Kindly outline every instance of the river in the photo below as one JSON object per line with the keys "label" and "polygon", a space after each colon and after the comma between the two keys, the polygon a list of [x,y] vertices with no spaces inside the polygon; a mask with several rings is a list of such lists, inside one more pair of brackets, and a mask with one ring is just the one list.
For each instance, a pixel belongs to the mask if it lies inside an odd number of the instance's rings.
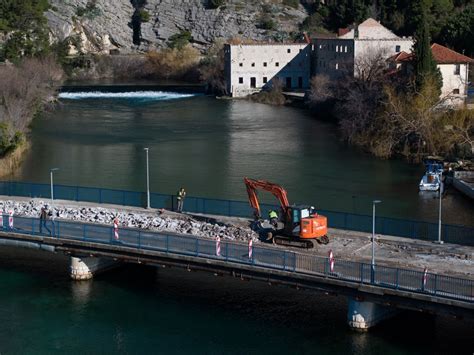
{"label": "river", "polygon": [[[325,295],[201,273],[129,265],[98,276],[90,282],[71,282],[68,276],[68,262],[65,256],[1,247],[0,255],[0,354],[82,353],[261,354],[338,354],[473,353],[473,322],[406,312],[366,333],[352,332],[346,325],[346,300],[344,296]],[[55,111],[46,113],[32,125],[32,148],[21,169],[12,179],[49,183],[49,169],[56,166],[55,182],[63,184],[142,190],[145,184],[145,147],[150,147],[151,186],[153,191],[172,193],[182,184],[193,195],[246,200],[243,176],[272,180],[286,186],[291,202],[309,202],[320,208],[368,214],[374,197],[382,199],[380,214],[436,221],[437,201],[433,196],[419,195],[417,186],[424,169],[398,160],[379,160],[342,144],[333,125],[317,120],[304,110],[274,107],[242,101],[217,100],[203,96],[184,97],[180,95],[137,96],[109,99],[102,95],[93,99],[77,95],[62,100]],[[451,190],[443,201],[446,221],[472,225],[472,203]]]}
{"label": "river", "polygon": [[[218,100],[203,96],[155,93],[128,94],[114,93],[114,99],[104,97],[104,93],[69,93],[55,111],[47,113],[33,123],[32,148],[20,170],[10,179],[49,183],[49,169],[56,166],[60,169],[55,175],[55,182],[60,184],[115,188],[143,191],[146,185],[146,168],[144,147],[150,147],[151,191],[174,194],[181,185],[185,187],[189,195],[217,198],[246,200],[247,196],[243,180],[244,176],[263,179],[278,183],[287,189],[291,203],[308,203],[320,209],[370,214],[373,199],[382,199],[377,211],[381,215],[437,222],[438,216],[438,202],[435,193],[418,193],[418,184],[423,172],[422,165],[411,165],[402,160],[381,160],[347,146],[339,140],[337,129],[333,124],[316,120],[308,111],[287,107],[275,107],[243,101]],[[443,201],[443,221],[448,223],[474,225],[474,204],[451,189]],[[265,200],[276,202],[268,196],[264,196]]]}

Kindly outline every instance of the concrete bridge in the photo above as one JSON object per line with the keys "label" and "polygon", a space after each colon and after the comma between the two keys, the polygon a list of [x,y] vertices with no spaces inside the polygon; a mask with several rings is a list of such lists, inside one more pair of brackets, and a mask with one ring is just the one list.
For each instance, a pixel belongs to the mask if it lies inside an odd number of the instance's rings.
{"label": "concrete bridge", "polygon": [[458,317],[474,317],[474,280],[404,269],[380,266],[372,270],[371,265],[366,263],[335,259],[333,266],[328,258],[311,254],[254,244],[250,249],[249,244],[167,233],[157,233],[143,230],[126,228],[115,229],[111,226],[60,221],[55,221],[54,236],[38,233],[40,222],[38,218],[15,217],[13,228],[9,223],[9,215],[4,215],[3,227],[0,231],[0,245],[4,245],[40,249],[71,255],[70,275],[75,280],[91,279],[94,273],[109,269],[122,262],[154,265],[158,267],[176,266],[191,270],[209,271],[215,274],[262,281],[272,284],[281,284],[296,288],[349,296],[348,323],[354,329],[367,329],[403,309],[419,310],[435,314],[445,313]]}

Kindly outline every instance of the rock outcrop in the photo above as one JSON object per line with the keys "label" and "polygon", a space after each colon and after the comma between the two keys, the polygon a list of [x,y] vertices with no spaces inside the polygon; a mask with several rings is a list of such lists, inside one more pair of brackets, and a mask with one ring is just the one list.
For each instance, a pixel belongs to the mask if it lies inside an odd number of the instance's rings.
{"label": "rock outcrop", "polygon": [[[207,0],[149,0],[138,9],[128,0],[50,0],[51,8],[46,14],[53,39],[62,40],[75,37],[71,51],[81,50],[86,53],[108,53],[112,50],[118,50],[121,54],[165,47],[170,37],[185,30],[191,32],[194,46],[200,49],[206,48],[218,38],[228,39],[237,37],[256,41],[288,39],[291,32],[298,31],[298,26],[308,14],[301,5],[298,10],[284,5],[278,1],[255,0],[253,1],[227,0],[226,4],[216,9],[209,8]],[[270,16],[276,24],[275,29],[265,30],[257,27],[262,15]],[[137,27],[133,22],[134,13],[139,10],[146,13],[147,20]],[[139,30],[139,44],[135,39],[137,34]],[[81,48],[77,48],[79,43]]]}

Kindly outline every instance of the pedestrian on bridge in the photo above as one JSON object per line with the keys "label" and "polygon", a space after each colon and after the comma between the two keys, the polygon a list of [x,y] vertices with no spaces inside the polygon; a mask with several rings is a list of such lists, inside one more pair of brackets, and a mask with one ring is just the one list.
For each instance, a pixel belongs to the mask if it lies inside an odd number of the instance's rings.
{"label": "pedestrian on bridge", "polygon": [[186,193],[183,187],[182,187],[178,190],[177,195],[177,204],[178,202],[177,210],[180,214],[181,213],[183,208],[184,202],[185,196],[186,198]]}
{"label": "pedestrian on bridge", "polygon": [[48,231],[50,236],[52,235],[51,230],[47,227],[46,222],[48,215],[46,208],[47,207],[42,207],[41,209],[40,216],[40,220],[39,233],[42,234],[42,230],[43,226]]}

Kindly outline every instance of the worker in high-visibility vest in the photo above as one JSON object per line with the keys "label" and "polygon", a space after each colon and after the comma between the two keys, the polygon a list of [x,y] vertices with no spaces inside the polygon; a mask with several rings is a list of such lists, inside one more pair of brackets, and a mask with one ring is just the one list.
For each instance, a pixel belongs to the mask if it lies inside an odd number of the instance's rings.
{"label": "worker in high-visibility vest", "polygon": [[181,187],[178,191],[176,196],[178,205],[177,207],[177,211],[181,213],[183,208],[184,200],[186,196],[186,193],[183,187]]}
{"label": "worker in high-visibility vest", "polygon": [[276,228],[277,228],[278,222],[278,214],[277,212],[273,210],[269,210],[269,215],[270,223]]}

